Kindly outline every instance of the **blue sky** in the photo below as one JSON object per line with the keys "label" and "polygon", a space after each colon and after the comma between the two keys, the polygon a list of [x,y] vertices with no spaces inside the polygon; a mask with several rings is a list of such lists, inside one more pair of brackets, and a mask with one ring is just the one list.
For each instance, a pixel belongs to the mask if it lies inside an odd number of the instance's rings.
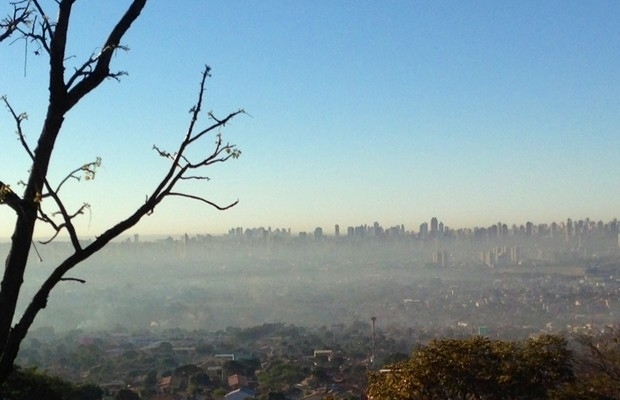
{"label": "blue sky", "polygon": [[[620,132],[620,3],[613,1],[471,1],[259,1],[151,1],[124,41],[132,50],[116,55],[112,67],[130,73],[119,83],[110,80],[69,113],[52,162],[51,178],[57,180],[69,170],[100,155],[104,163],[94,182],[81,182],[65,187],[66,202],[76,206],[88,201],[93,210],[77,224],[84,237],[96,235],[142,203],[168,165],[152,151],[153,144],[172,150],[185,131],[204,63],[214,68],[207,90],[206,108],[219,116],[243,107],[250,115],[236,118],[223,132],[226,139],[237,144],[243,152],[240,159],[207,171],[210,182],[194,182],[187,190],[223,204],[239,198],[239,206],[222,213],[190,200],[171,199],[129,233],[223,233],[232,227],[268,226],[307,232],[320,225],[329,233],[337,222],[342,227],[378,221],[385,226],[404,224],[408,230],[435,216],[451,227],[485,226],[501,221],[508,224],[559,222],[569,217],[609,220],[618,216]],[[19,42],[0,47],[0,90],[18,111],[28,111],[27,135],[33,147],[46,108],[46,60]],[[127,2],[76,2],[68,62],[69,66],[96,50]],[[14,184],[27,176],[28,160],[18,144],[7,112],[0,113],[0,180]],[[13,223],[11,211],[0,208],[0,236],[9,236]]]}

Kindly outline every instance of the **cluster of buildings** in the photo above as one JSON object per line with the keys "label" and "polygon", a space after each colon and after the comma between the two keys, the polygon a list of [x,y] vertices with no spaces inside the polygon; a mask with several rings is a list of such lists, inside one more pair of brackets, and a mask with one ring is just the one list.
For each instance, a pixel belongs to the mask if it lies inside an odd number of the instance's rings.
{"label": "cluster of buildings", "polygon": [[[486,227],[464,228],[454,229],[450,228],[434,216],[430,221],[421,223],[417,231],[411,230],[406,230],[404,224],[385,228],[378,222],[368,225],[349,226],[345,229],[338,224],[334,225],[333,234],[328,235],[322,227],[317,227],[311,232],[299,232],[298,237],[304,239],[308,238],[321,239],[330,236],[337,238],[356,238],[411,237],[423,240],[436,239],[449,239],[462,240],[470,238],[479,240],[487,238],[532,237],[542,237],[559,238],[568,241],[574,238],[578,239],[584,236],[601,235],[610,235],[618,238],[619,228],[617,218],[607,222],[599,221],[592,221],[588,218],[575,221],[569,218],[559,223],[553,222],[549,224],[535,224],[529,221],[524,224],[518,225],[514,224],[510,226],[502,222]],[[227,237],[238,238],[244,237],[250,239],[285,238],[292,238],[291,228],[280,228],[274,229],[261,227],[244,229],[240,226],[229,230]]]}

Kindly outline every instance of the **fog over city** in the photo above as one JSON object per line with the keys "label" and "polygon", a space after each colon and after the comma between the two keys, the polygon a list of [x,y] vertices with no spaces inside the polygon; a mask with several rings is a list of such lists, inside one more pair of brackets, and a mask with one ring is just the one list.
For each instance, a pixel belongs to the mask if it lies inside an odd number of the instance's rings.
{"label": "fog over city", "polygon": [[[618,225],[616,221],[567,220],[549,224],[497,225],[473,229],[453,229],[435,218],[411,230],[403,226],[383,227],[378,223],[349,227],[318,228],[313,232],[292,233],[286,229],[256,228],[234,228],[225,236],[202,235],[159,238],[130,237],[111,245],[66,276],[87,281],[66,280],[56,288],[35,326],[47,326],[59,331],[76,329],[91,330],[111,329],[154,330],[173,328],[215,330],[230,326],[248,327],[268,322],[280,322],[302,326],[316,326],[367,321],[374,315],[380,325],[430,329],[446,329],[473,333],[483,330],[489,334],[523,336],[532,332],[572,330],[615,322],[620,311],[620,250],[618,246]],[[24,290],[30,294],[70,248],[70,244],[57,241],[45,246],[37,245],[42,261],[32,252],[32,266],[27,273]],[[0,252],[5,253],[8,243],[1,243]]]}
{"label": "fog over city", "polygon": [[9,0],[0,3],[0,258],[5,260],[0,290],[0,399],[167,400],[403,400],[469,399],[620,400],[620,225],[617,219],[620,81],[620,2],[586,2],[421,2],[147,1]]}

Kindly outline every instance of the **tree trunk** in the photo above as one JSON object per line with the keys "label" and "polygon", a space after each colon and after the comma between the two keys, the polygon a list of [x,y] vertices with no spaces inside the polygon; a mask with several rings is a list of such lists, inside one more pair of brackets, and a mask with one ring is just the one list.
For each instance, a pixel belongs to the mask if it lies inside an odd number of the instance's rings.
{"label": "tree trunk", "polygon": [[[35,152],[28,183],[22,200],[15,227],[11,240],[11,247],[6,260],[4,275],[0,288],[0,366],[13,362],[18,349],[7,349],[7,342],[13,321],[25,270],[28,262],[30,247],[32,243],[34,228],[37,217],[38,197],[41,195],[51,156],[55,142],[64,120],[63,116],[64,112],[60,110],[55,110],[51,104],[37,148]],[[0,383],[10,371],[3,371],[0,367]],[[12,357],[10,353],[15,353]]]}
{"label": "tree trunk", "polygon": [[[49,74],[49,102],[45,121],[34,153],[28,181],[23,196],[16,207],[11,206],[16,212],[17,218],[0,288],[0,384],[10,374],[19,346],[38,311],[46,306],[48,293],[63,276],[51,277],[44,283],[50,287],[41,287],[28,309],[35,314],[31,318],[21,319],[19,324],[12,328],[16,308],[30,251],[38,211],[52,153],[66,113],[86,95],[110,76],[109,66],[112,55],[118,47],[123,36],[140,14],[147,0],[133,0],[126,12],[113,28],[99,56],[88,61],[85,66],[92,67],[91,72],[72,75],[68,85],[65,81],[65,54],[68,30],[72,7],[75,0],[59,0],[58,5],[58,15],[56,23],[51,23],[38,4],[34,4],[42,21],[40,27],[44,34],[38,35],[24,33],[24,40],[35,40],[48,52],[50,65]],[[86,258],[85,254],[78,255],[76,250],[77,261],[72,262],[67,270]]]}

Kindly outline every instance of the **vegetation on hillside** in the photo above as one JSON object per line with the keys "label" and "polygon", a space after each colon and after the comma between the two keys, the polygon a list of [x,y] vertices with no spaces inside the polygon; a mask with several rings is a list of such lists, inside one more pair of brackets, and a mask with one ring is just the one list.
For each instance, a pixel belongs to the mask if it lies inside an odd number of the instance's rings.
{"label": "vegetation on hillside", "polygon": [[[373,400],[480,399],[590,399],[607,400],[620,398],[620,335],[616,329],[607,327],[595,334],[545,334],[520,340],[496,339],[480,336],[450,336],[438,331],[426,332],[437,339],[410,341],[412,331],[393,328],[378,329],[376,333],[376,359],[370,360],[370,324],[359,322],[351,325],[307,328],[275,323],[245,329],[235,328],[214,332],[191,332],[177,329],[151,336],[131,333],[81,337],[76,333],[54,339],[54,334],[46,330],[47,341],[33,338],[27,343],[22,362],[37,361],[38,368],[20,369],[0,394],[7,398],[30,398],[73,399],[76,393],[97,396],[97,388],[86,382],[95,382],[111,396],[130,396],[128,389],[141,399],[154,399],[162,395],[191,396],[211,399],[220,397],[238,386],[227,379],[234,375],[243,376],[238,382],[251,387],[259,398],[302,398],[311,394],[324,397],[345,398],[368,396]],[[70,383],[55,377],[41,375],[36,371],[46,371],[77,383]],[[26,397],[34,393],[48,393],[45,397]]]}

